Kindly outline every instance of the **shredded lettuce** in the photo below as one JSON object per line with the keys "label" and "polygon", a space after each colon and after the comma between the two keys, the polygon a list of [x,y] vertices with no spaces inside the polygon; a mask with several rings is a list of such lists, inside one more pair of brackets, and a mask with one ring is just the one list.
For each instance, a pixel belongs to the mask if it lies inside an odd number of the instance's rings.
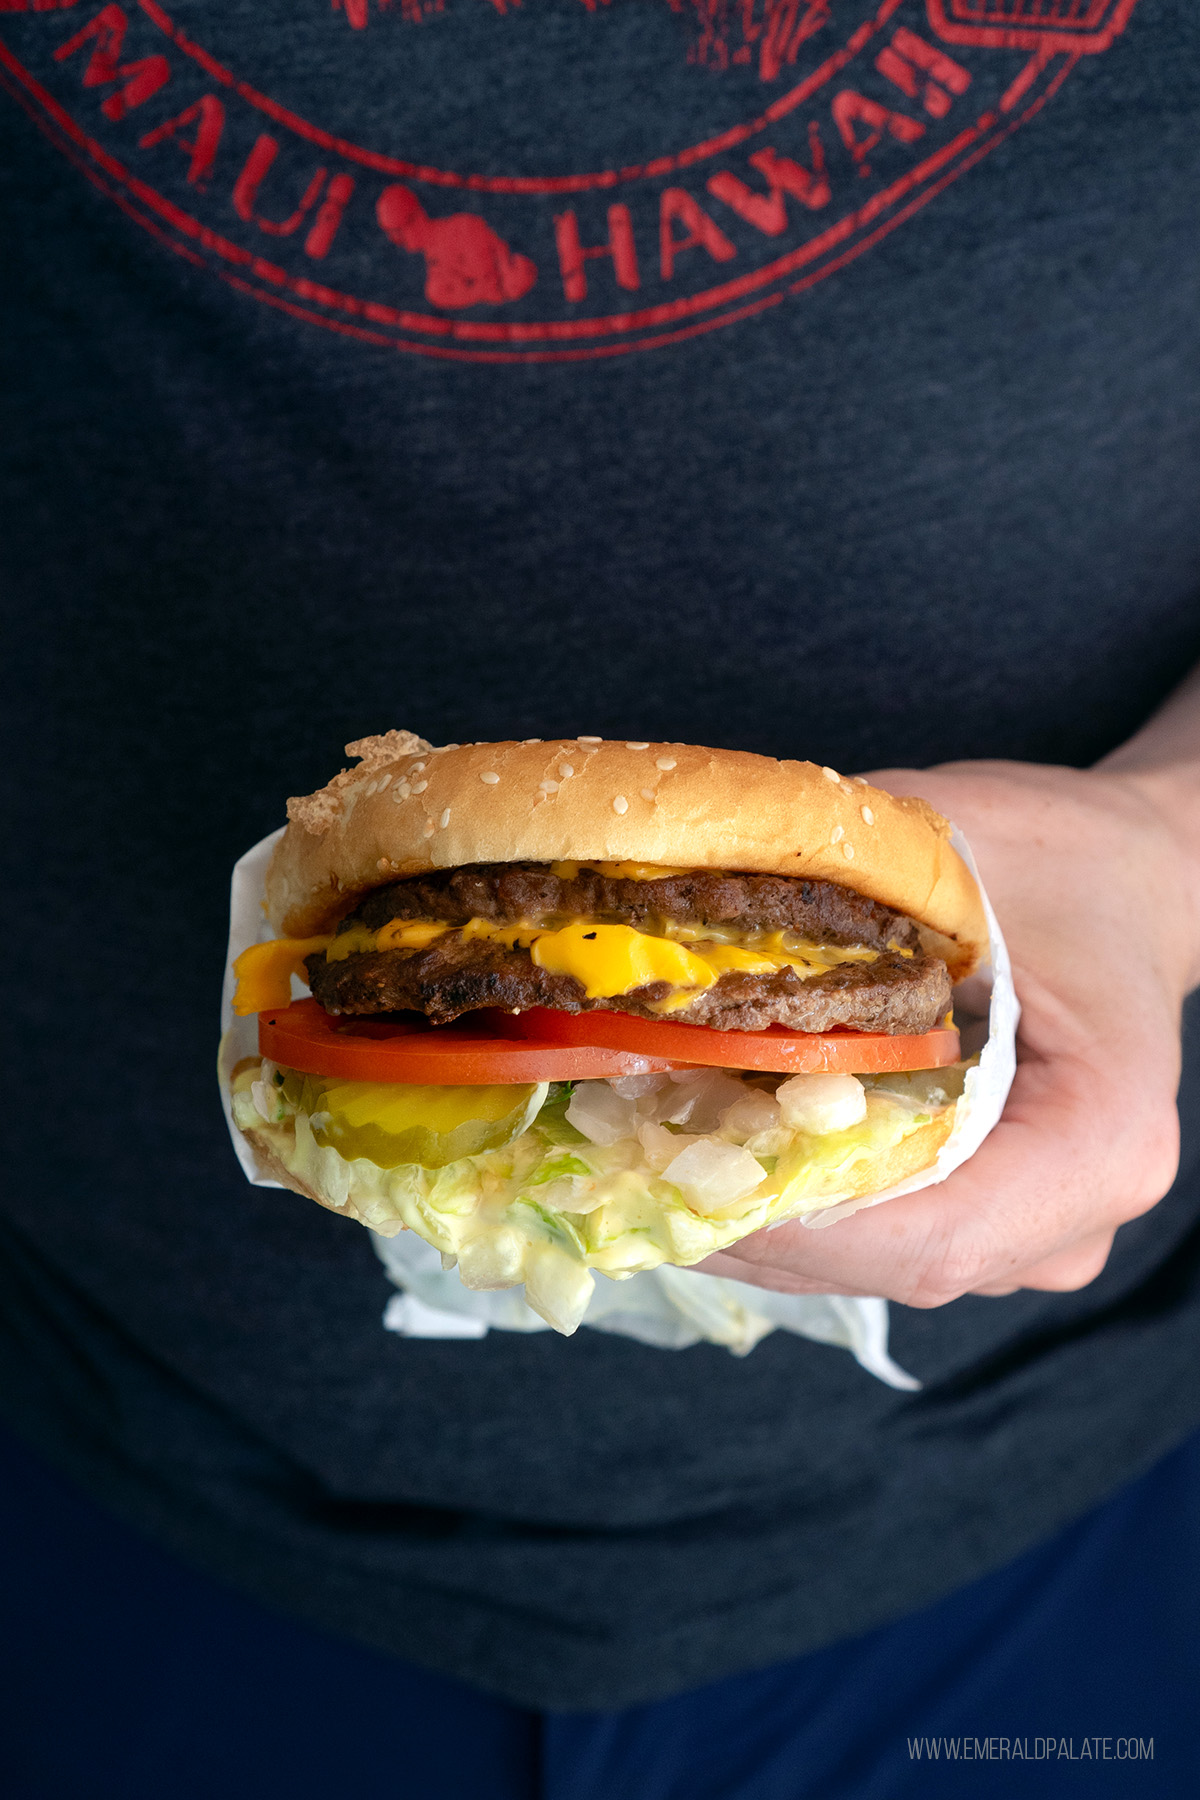
{"label": "shredded lettuce", "polygon": [[587,1142],[584,1136],[566,1118],[566,1110],[570,1103],[575,1083],[551,1083],[549,1094],[534,1122],[533,1128],[546,1143],[552,1145],[572,1145]]}
{"label": "shredded lettuce", "polygon": [[[685,1192],[649,1167],[638,1136],[593,1144],[565,1118],[575,1084],[559,1083],[539,1090],[511,1141],[431,1167],[415,1161],[385,1168],[363,1156],[343,1157],[324,1129],[323,1116],[305,1109],[319,1102],[320,1087],[263,1065],[245,1067],[235,1078],[231,1097],[235,1122],[270,1148],[284,1168],[327,1206],[355,1218],[387,1238],[408,1227],[456,1263],[466,1286],[494,1289],[524,1283],[527,1302],[557,1330],[574,1331],[588,1305],[595,1269],[617,1280],[666,1262],[686,1266],[769,1224],[833,1204],[846,1193],[855,1164],[894,1146],[958,1100],[963,1084],[963,1066],[911,1077],[865,1077],[866,1117],[848,1129],[814,1133],[774,1128],[745,1140],[744,1151],[713,1159],[716,1166],[755,1155],[765,1178],[750,1192],[724,1206]],[[659,1128],[652,1119],[678,1107],[680,1090],[663,1077],[661,1092],[638,1098],[643,1137]],[[731,1122],[740,1116],[727,1106],[733,1137],[721,1138],[720,1127],[690,1142],[730,1145],[741,1135]],[[741,1095],[761,1093],[762,1076],[747,1078]]]}

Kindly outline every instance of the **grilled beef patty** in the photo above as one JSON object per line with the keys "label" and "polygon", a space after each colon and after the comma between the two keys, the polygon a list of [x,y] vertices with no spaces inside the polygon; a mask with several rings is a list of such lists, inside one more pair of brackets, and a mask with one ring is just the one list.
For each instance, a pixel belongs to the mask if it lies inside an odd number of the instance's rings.
{"label": "grilled beef patty", "polygon": [[611,878],[582,867],[574,878],[558,877],[546,865],[516,863],[465,866],[402,880],[374,890],[339,927],[340,932],[358,924],[374,931],[393,919],[425,919],[465,925],[473,917],[499,923],[587,917],[651,930],[656,922],[734,925],[746,930],[788,930],[815,943],[919,949],[918,929],[909,918],[834,883],[813,879],[698,871],[651,880]]}
{"label": "grilled beef patty", "polygon": [[[789,968],[766,975],[728,973],[671,1018],[721,1029],[761,1029],[774,1022],[810,1032],[845,1027],[894,1033],[925,1032],[944,1015],[950,1003],[950,979],[941,959],[920,953],[917,927],[904,916],[835,884],[819,880],[700,871],[646,881],[608,877],[582,867],[574,877],[557,876],[543,864],[498,864],[458,868],[396,882],[372,892],[340,927],[376,930],[391,920],[420,919],[462,925],[477,917],[496,923],[551,922],[581,916],[653,930],[667,922],[795,932],[811,941],[874,948],[880,953],[872,963],[848,963],[804,980]],[[659,1018],[653,1007],[672,991],[661,981],[620,996],[589,1000],[578,979],[536,967],[528,952],[450,932],[422,950],[399,949],[355,954],[330,964],[321,953],[307,960],[314,997],[331,1013],[364,1015],[417,1010],[439,1024],[478,1008],[547,1006],[571,1012],[605,1008]]]}
{"label": "grilled beef patty", "polygon": [[[328,964],[321,953],[307,959],[312,992],[329,1013],[360,1014],[418,1011],[440,1024],[472,1010],[489,1007],[512,1009],[546,1006],[574,1013],[593,1009],[618,1010],[656,1019],[654,1006],[672,991],[666,982],[653,983],[621,996],[589,1000],[575,977],[543,970],[533,963],[528,952],[477,939],[465,942],[453,932],[420,951],[367,952]],[[771,974],[728,973],[669,1019],[724,1029],[758,1030],[774,1023],[816,1033],[842,1027],[893,1034],[925,1032],[939,1022],[950,1006],[950,982],[945,963],[935,957],[884,952],[872,963],[847,963],[803,980],[790,967]]]}

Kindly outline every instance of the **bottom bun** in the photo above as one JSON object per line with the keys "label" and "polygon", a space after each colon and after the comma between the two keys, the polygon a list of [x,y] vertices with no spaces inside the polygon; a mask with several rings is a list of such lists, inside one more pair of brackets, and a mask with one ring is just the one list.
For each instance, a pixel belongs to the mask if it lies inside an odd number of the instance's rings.
{"label": "bottom bun", "polygon": [[[575,1091],[538,1089],[515,1137],[496,1148],[433,1168],[410,1162],[386,1169],[362,1156],[346,1157],[328,1140],[330,1113],[303,1078],[254,1062],[234,1074],[233,1118],[252,1147],[260,1175],[389,1237],[410,1228],[457,1267],[464,1286],[480,1290],[524,1286],[526,1302],[555,1329],[570,1334],[584,1318],[597,1271],[618,1280],[665,1263],[687,1267],[761,1229],[887,1190],[933,1165],[963,1105],[963,1065],[918,1076],[864,1078],[866,1115],[855,1125],[819,1132],[777,1126],[737,1142],[721,1126],[735,1105],[774,1103],[754,1081],[725,1071],[695,1071],[700,1121],[709,1107],[710,1129],[701,1135],[653,1123],[637,1107],[686,1108],[687,1093],[660,1076],[661,1090],[635,1100],[617,1092],[578,1100],[579,1089],[610,1089],[607,1082],[580,1083]],[[579,1130],[568,1114],[601,1138],[619,1107],[627,1108],[629,1136],[599,1144]]]}
{"label": "bottom bun", "polygon": [[[955,1116],[955,1107],[951,1106],[892,1147],[881,1150],[854,1167],[841,1199],[860,1198],[883,1192],[931,1166],[950,1135]],[[806,1210],[823,1210],[839,1202],[833,1199],[822,1199],[818,1206]]]}

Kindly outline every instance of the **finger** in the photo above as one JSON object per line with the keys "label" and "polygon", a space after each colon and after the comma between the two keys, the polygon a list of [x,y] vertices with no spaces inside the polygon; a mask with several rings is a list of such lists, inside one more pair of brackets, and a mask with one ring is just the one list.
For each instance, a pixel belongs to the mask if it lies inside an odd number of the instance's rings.
{"label": "finger", "polygon": [[1115,1237],[1112,1230],[1090,1235],[1054,1256],[1021,1271],[1019,1278],[1007,1284],[982,1285],[972,1290],[975,1294],[992,1297],[1008,1295],[1021,1289],[1062,1292],[1075,1291],[1090,1284],[1102,1271],[1108,1260]]}
{"label": "finger", "polygon": [[1108,1081],[1074,1062],[1047,1063],[1034,1059],[1020,1065],[1005,1116],[971,1161],[944,1183],[814,1231],[794,1222],[740,1241],[725,1254],[747,1265],[739,1278],[754,1281],[765,1266],[805,1279],[809,1291],[879,1294],[918,1306],[932,1306],[986,1286],[1014,1291],[1024,1274],[1144,1210],[1166,1191],[1174,1164],[1172,1136],[1177,1126],[1173,1105],[1135,1104],[1139,1084]]}
{"label": "finger", "polygon": [[699,1272],[722,1278],[735,1280],[785,1294],[827,1294],[834,1293],[858,1297],[869,1297],[870,1290],[845,1285],[831,1285],[829,1280],[814,1278],[758,1263],[751,1265],[730,1251],[715,1252],[694,1266]]}

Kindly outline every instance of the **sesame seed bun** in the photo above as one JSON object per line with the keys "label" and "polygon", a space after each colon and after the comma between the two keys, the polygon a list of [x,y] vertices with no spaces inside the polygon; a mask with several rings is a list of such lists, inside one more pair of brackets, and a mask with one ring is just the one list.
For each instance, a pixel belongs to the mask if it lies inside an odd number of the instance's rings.
{"label": "sesame seed bun", "polygon": [[432,870],[496,862],[605,861],[817,878],[838,883],[905,914],[949,941],[940,948],[956,981],[970,972],[987,949],[987,926],[977,884],[949,842],[949,824],[920,798],[899,798],[815,764],[675,743],[609,742],[588,738],[432,747],[409,732],[394,731],[346,746],[361,761],[313,795],[288,801],[289,825],[275,852],[266,883],[268,918],[280,933],[299,937],[327,930],[374,886]]}

